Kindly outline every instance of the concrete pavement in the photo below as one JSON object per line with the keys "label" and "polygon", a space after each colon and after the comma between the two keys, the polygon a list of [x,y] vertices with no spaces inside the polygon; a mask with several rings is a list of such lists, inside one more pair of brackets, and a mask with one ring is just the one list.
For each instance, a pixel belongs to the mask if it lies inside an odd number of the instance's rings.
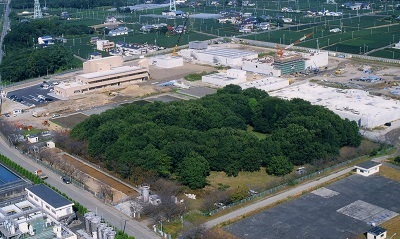
{"label": "concrete pavement", "polygon": [[33,172],[38,169],[42,169],[49,177],[46,182],[55,187],[90,210],[98,213],[109,223],[117,228],[122,229],[125,220],[127,221],[125,231],[129,235],[135,236],[138,239],[158,239],[161,237],[158,236],[151,230],[144,225],[128,217],[124,214],[112,207],[101,202],[90,193],[71,184],[65,184],[60,180],[60,176],[36,163],[31,159],[26,156],[21,154],[18,150],[13,147],[10,147],[8,143],[2,138],[0,138],[0,153],[29,171]]}
{"label": "concrete pavement", "polygon": [[270,197],[247,206],[236,210],[225,215],[221,216],[217,218],[204,223],[204,227],[210,228],[219,224],[233,220],[234,220],[253,211],[273,204],[286,199],[289,197],[298,195],[305,191],[312,189],[333,179],[339,177],[348,173],[352,171],[353,167],[351,167],[340,171],[327,176],[296,187],[274,196]]}

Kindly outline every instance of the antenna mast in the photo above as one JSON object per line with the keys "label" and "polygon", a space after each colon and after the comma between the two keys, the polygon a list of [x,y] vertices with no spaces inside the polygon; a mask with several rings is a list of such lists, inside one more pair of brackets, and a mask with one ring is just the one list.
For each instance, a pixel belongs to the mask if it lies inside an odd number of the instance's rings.
{"label": "antenna mast", "polygon": [[34,19],[38,19],[43,17],[41,10],[41,9],[40,5],[39,0],[34,0]]}

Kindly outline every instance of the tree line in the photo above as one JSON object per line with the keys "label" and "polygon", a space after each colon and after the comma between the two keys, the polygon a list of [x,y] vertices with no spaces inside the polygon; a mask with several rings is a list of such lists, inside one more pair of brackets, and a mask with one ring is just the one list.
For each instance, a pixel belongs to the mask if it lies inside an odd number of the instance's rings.
{"label": "tree line", "polygon": [[73,53],[68,49],[63,47],[60,43],[41,48],[36,45],[38,37],[48,35],[54,36],[80,35],[93,33],[93,29],[82,25],[67,25],[59,20],[51,20],[45,19],[28,22],[23,22],[15,25],[12,29],[6,36],[4,40],[5,55],[0,66],[0,73],[5,81],[16,82],[31,78],[43,76],[60,72],[81,66],[81,62],[73,57]]}
{"label": "tree line", "polygon": [[358,146],[361,140],[356,123],[342,118],[322,106],[314,106],[302,99],[284,100],[269,96],[266,92],[254,88],[243,90],[238,86],[231,85],[219,90],[216,94],[203,97],[202,99],[167,103],[156,102],[142,106],[132,104],[107,111],[99,115],[94,115],[72,129],[70,136],[75,139],[84,142],[87,147],[87,154],[94,160],[119,174],[121,177],[131,179],[137,171],[153,172],[156,176],[166,178],[176,178],[183,184],[193,188],[203,188],[206,184],[206,178],[210,171],[223,171],[229,176],[236,176],[241,171],[259,171],[261,166],[267,167],[267,174],[282,175],[292,172],[293,166],[319,162],[338,155],[339,149],[344,146]]}

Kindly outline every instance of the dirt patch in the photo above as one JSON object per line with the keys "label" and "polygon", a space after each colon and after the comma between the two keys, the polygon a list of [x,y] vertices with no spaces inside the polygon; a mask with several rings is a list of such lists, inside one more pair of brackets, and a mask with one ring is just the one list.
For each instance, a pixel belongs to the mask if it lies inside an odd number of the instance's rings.
{"label": "dirt patch", "polygon": [[95,169],[83,163],[68,155],[65,154],[61,156],[71,164],[74,165],[77,169],[98,180],[123,193],[127,195],[128,196],[138,196],[137,192],[131,188],[121,183],[114,179]]}
{"label": "dirt patch", "polygon": [[187,75],[190,74],[195,73],[199,73],[204,71],[208,72],[215,71],[215,68],[211,66],[199,65],[184,63],[184,65],[179,67],[176,67],[168,69],[161,68],[154,66],[151,65],[150,68],[151,79],[154,81],[165,80],[176,80],[182,78]]}
{"label": "dirt patch", "polygon": [[55,119],[51,119],[51,121],[61,126],[62,127],[71,129],[77,124],[83,121],[88,118],[90,117],[86,115],[81,113],[77,113],[77,114],[70,115],[65,117],[60,117]]}

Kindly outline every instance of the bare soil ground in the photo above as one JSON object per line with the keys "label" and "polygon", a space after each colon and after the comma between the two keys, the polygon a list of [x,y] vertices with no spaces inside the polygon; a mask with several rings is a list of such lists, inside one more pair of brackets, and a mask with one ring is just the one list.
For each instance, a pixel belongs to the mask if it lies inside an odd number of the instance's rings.
{"label": "bare soil ground", "polygon": [[[83,163],[68,155],[64,154],[62,157],[81,171],[85,173],[91,177],[96,179],[108,185],[118,191],[119,191],[128,196],[138,196],[137,192],[131,188],[125,185],[97,170]],[[94,187],[93,184],[92,187]]]}
{"label": "bare soil ground", "polygon": [[81,113],[78,113],[76,114],[69,115],[65,117],[61,117],[53,119],[50,120],[50,121],[55,123],[60,126],[64,128],[72,129],[75,125],[83,121],[88,118],[90,117],[86,115]]}
{"label": "bare soil ground", "polygon": [[190,74],[195,73],[199,73],[204,71],[209,72],[213,71],[216,69],[214,67],[205,65],[197,65],[188,63],[184,63],[184,65],[180,67],[178,67],[167,69],[161,68],[154,66],[150,65],[150,72],[151,78],[153,81],[170,80],[176,80],[182,78],[187,75]]}

